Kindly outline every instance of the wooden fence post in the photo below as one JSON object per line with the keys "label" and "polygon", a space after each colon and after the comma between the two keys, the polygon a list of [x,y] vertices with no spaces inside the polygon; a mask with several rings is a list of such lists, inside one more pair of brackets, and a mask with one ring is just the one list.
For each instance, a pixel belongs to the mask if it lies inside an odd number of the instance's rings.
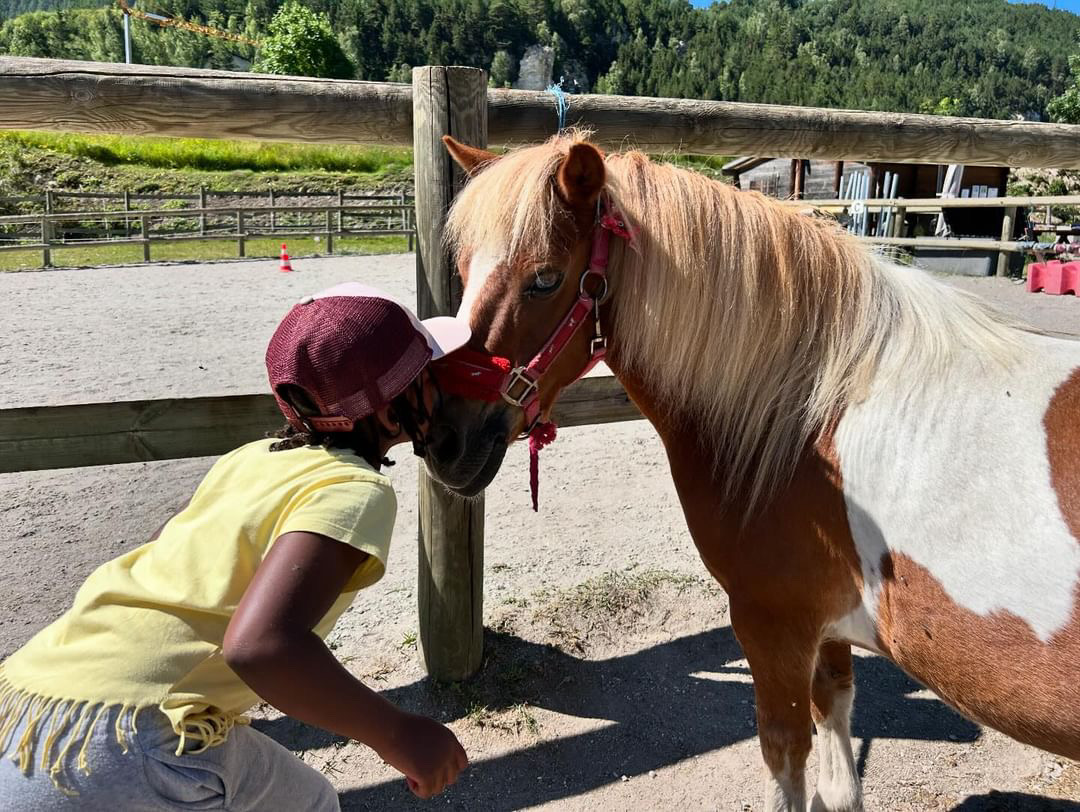
{"label": "wooden fence post", "polygon": [[242,210],[236,210],[235,214],[237,225],[237,237],[238,257],[245,257],[244,213]]}
{"label": "wooden fence post", "polygon": [[[123,192],[123,203],[125,212],[130,211],[130,191],[126,188]],[[125,239],[130,239],[131,235],[130,230],[130,218],[125,215]]]}
{"label": "wooden fence post", "polygon": [[891,234],[885,236],[900,237],[904,237],[903,233],[905,225],[906,209],[904,206],[898,206],[894,208],[891,224]]}
{"label": "wooden fence post", "polygon": [[[419,485],[419,556],[418,595],[420,651],[429,676],[442,680],[460,680],[474,673],[481,666],[483,643],[482,607],[484,502],[482,494],[471,501],[458,498],[432,480],[422,464]],[[422,318],[454,313],[460,300],[460,288],[450,256],[445,252],[442,236],[447,211],[455,192],[462,187],[465,179],[446,151],[440,137],[446,133],[471,146],[486,147],[487,137],[486,72],[473,67],[415,67],[412,72],[415,197],[419,248],[417,252],[417,314]]]}
{"label": "wooden fence post", "polygon": [[333,224],[333,211],[331,208],[327,208],[325,213],[326,239],[326,252],[328,255],[333,254],[334,243]]}
{"label": "wooden fence post", "polygon": [[149,217],[145,215],[140,217],[141,225],[143,256],[144,262],[150,262],[151,258],[150,247],[150,232]]}
{"label": "wooden fence post", "polygon": [[[1003,221],[1000,239],[1004,242],[1012,241],[1013,226],[1017,212],[1017,206],[1005,207]],[[1009,262],[1010,252],[1002,251],[998,253],[996,272],[997,277],[1004,277],[1009,275]]]}
{"label": "wooden fence post", "polygon": [[275,193],[273,187],[269,191],[270,219],[270,231],[275,233],[276,229]]}
{"label": "wooden fence post", "polygon": [[[199,196],[199,209],[204,210],[207,208],[207,191],[206,187],[200,187]],[[200,236],[205,236],[207,219],[206,217],[205,210],[200,214],[199,223],[200,221],[199,232]]]}
{"label": "wooden fence post", "polygon": [[47,215],[42,217],[41,224],[41,238],[43,246],[42,252],[43,256],[43,267],[46,268],[52,267],[51,256],[52,225]]}

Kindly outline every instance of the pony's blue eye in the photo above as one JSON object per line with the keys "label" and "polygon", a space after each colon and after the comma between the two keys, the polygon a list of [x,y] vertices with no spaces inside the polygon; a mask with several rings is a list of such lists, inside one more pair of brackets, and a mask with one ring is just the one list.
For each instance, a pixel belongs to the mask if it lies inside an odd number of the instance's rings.
{"label": "pony's blue eye", "polygon": [[548,268],[536,270],[534,279],[525,292],[527,296],[541,297],[549,295],[559,288],[563,281],[564,277],[564,273],[558,269]]}

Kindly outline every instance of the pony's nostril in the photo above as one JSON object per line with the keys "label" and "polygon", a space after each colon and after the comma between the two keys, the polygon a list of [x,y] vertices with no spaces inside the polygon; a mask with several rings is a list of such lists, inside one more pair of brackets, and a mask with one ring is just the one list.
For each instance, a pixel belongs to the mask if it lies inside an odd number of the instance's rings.
{"label": "pony's nostril", "polygon": [[435,441],[433,450],[435,458],[442,461],[450,461],[457,460],[463,454],[463,445],[460,434],[454,428],[447,428]]}

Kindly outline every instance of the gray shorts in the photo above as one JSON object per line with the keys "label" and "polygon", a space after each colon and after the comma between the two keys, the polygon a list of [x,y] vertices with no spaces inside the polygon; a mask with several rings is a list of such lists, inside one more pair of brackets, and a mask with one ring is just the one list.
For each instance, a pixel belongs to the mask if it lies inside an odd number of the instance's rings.
{"label": "gray shorts", "polygon": [[[68,794],[58,788],[41,762],[49,719],[39,723],[29,775],[20,771],[11,757],[25,727],[25,719],[18,724],[7,754],[0,758],[0,810],[7,812],[42,812],[65,809],[110,812],[157,812],[161,810],[228,810],[235,812],[310,810],[317,812],[339,812],[338,794],[326,778],[269,737],[243,724],[232,728],[225,743],[197,754],[176,755],[178,740],[166,717],[155,709],[141,711],[133,728],[130,713],[121,716],[120,731],[127,749],[117,741],[117,708],[104,713],[87,744],[84,763],[90,770],[89,776],[79,769],[77,747],[71,748],[55,777]],[[61,748],[54,743],[48,761],[52,764]],[[60,729],[53,741],[63,743],[67,732]]]}

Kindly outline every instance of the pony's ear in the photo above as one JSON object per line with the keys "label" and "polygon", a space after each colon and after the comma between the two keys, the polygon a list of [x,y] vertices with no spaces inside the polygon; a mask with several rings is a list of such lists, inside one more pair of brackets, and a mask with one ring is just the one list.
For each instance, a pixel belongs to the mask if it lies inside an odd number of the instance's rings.
{"label": "pony's ear", "polygon": [[559,191],[566,202],[575,210],[592,210],[605,184],[606,172],[602,153],[592,144],[581,142],[573,145],[557,170],[557,182]]}
{"label": "pony's ear", "polygon": [[498,159],[499,156],[494,153],[460,143],[448,135],[444,135],[442,139],[449,153],[456,163],[460,166],[467,176],[471,178],[487,165]]}

